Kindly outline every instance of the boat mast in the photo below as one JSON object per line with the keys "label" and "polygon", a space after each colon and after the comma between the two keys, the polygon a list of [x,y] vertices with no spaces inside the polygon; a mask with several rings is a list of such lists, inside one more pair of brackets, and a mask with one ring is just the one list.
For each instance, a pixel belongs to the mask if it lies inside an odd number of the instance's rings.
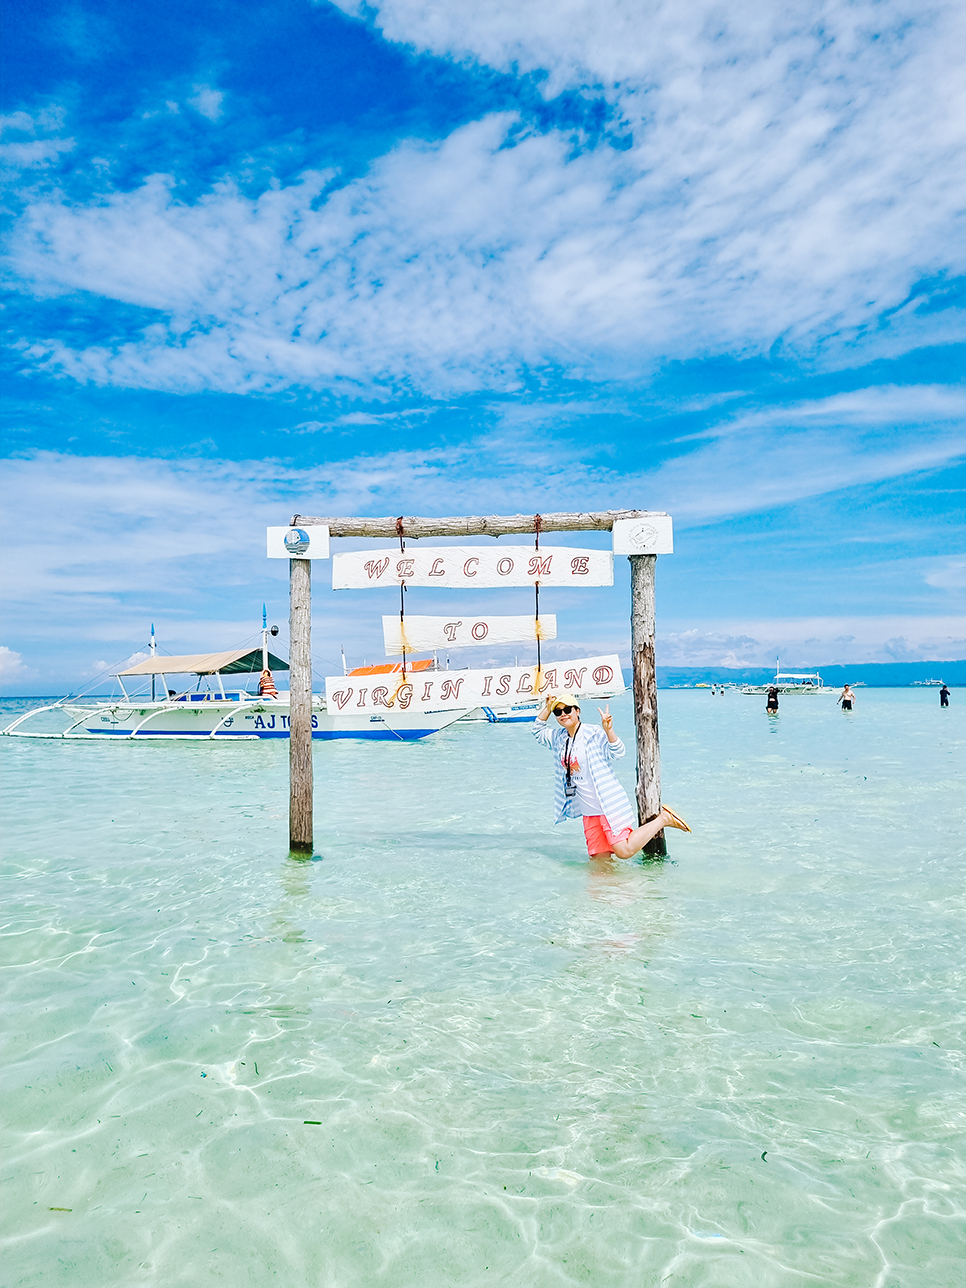
{"label": "boat mast", "polygon": [[267,611],[266,606],[263,602],[262,650],[262,671],[269,670],[268,653],[268,642]]}
{"label": "boat mast", "polygon": [[[152,621],[151,625],[150,648],[150,654],[153,662],[156,657],[156,641],[154,624]],[[156,677],[152,672],[151,683],[151,699],[153,703],[156,699]]]}

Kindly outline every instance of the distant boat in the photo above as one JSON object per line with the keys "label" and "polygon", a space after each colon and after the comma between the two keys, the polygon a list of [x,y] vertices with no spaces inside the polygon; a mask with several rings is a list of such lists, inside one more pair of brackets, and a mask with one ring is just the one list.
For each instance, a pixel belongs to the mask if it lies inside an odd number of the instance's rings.
{"label": "distant boat", "polygon": [[802,694],[834,694],[837,690],[832,686],[825,686],[820,673],[789,673],[781,671],[777,663],[777,667],[774,679],[765,684],[744,686],[740,691],[744,694],[762,696],[767,695],[770,689],[777,688],[779,695]]}
{"label": "distant boat", "polygon": [[944,681],[940,679],[926,679],[925,680],[912,681],[913,686],[928,687],[943,687]]}

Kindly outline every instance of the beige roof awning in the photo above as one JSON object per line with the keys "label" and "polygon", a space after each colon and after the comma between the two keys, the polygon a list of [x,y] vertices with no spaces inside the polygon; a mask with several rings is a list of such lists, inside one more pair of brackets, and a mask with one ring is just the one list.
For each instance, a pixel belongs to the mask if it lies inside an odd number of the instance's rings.
{"label": "beige roof awning", "polygon": [[[227,674],[260,672],[262,668],[262,648],[225,651],[198,655],[166,656],[155,656],[117,674],[123,677],[168,674],[211,674],[218,673]],[[288,671],[289,664],[269,652],[269,667],[274,671]]]}

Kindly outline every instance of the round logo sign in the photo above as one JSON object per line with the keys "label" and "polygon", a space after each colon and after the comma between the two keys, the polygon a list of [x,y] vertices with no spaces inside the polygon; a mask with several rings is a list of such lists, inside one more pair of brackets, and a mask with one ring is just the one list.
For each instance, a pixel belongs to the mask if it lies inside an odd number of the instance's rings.
{"label": "round logo sign", "polygon": [[642,523],[629,530],[628,537],[629,543],[637,549],[643,552],[653,545],[658,535],[657,529],[652,524]]}
{"label": "round logo sign", "polygon": [[292,528],[284,537],[284,547],[290,556],[302,555],[308,549],[310,542],[309,534],[305,530],[298,528]]}

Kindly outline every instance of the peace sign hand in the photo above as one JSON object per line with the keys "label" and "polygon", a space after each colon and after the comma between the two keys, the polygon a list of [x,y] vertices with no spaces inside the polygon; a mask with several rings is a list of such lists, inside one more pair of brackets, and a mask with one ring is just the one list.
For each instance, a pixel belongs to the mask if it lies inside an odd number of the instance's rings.
{"label": "peace sign hand", "polygon": [[609,712],[609,702],[603,712],[598,706],[598,711],[601,716],[601,723],[604,730],[609,736],[612,733],[613,717]]}

